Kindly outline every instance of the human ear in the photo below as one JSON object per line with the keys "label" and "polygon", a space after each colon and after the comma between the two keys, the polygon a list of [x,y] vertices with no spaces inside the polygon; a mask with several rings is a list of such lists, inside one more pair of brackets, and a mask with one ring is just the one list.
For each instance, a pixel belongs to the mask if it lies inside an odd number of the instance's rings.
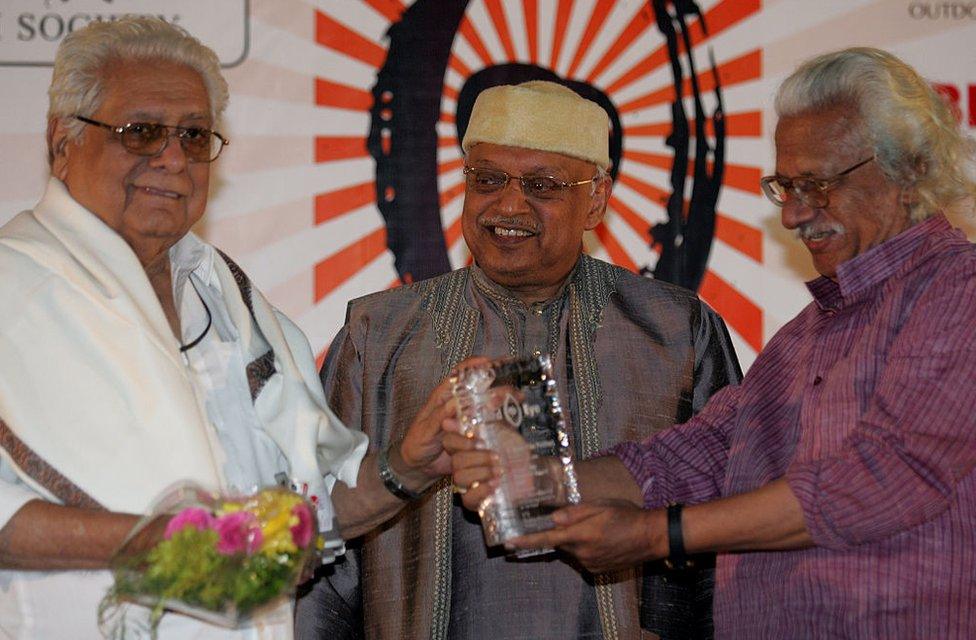
{"label": "human ear", "polygon": [[46,133],[49,162],[52,176],[64,181],[67,175],[67,164],[70,148],[68,131],[63,119],[55,117],[49,119]]}
{"label": "human ear", "polygon": [[608,175],[599,179],[594,183],[595,187],[593,194],[590,201],[590,207],[585,222],[585,230],[593,230],[603,220],[612,189],[612,180]]}

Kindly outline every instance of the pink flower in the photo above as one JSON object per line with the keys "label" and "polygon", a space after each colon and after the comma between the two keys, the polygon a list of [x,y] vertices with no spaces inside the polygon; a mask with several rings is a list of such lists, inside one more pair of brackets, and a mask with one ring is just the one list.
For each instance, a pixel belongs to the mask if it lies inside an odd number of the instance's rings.
{"label": "pink flower", "polygon": [[263,539],[262,533],[255,515],[247,511],[238,511],[221,516],[215,520],[214,528],[220,536],[217,545],[217,551],[223,555],[231,555],[243,552],[250,554],[259,549]]}
{"label": "pink flower", "polygon": [[298,524],[294,525],[290,529],[294,543],[301,549],[306,548],[311,540],[313,534],[312,517],[307,505],[303,502],[295,505],[292,509],[292,514],[298,517]]}
{"label": "pink flower", "polygon": [[193,527],[199,531],[203,531],[214,527],[214,519],[210,512],[204,509],[196,507],[191,507],[183,510],[176,515],[168,522],[164,532],[164,539],[168,540],[177,532],[187,527]]}

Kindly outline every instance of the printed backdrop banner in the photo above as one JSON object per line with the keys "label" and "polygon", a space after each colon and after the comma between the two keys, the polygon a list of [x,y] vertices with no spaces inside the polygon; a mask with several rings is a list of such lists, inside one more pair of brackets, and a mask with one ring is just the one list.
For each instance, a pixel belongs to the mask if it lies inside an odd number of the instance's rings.
{"label": "printed backdrop banner", "polygon": [[[772,97],[777,85],[801,60],[824,51],[857,44],[886,48],[913,64],[952,101],[965,128],[976,128],[976,2],[875,0],[393,0],[0,0],[0,224],[37,201],[47,177],[44,137],[47,89],[55,50],[64,35],[89,23],[131,13],[155,15],[186,28],[218,52],[231,88],[230,107],[218,129],[233,141],[216,164],[210,204],[198,231],[235,258],[276,305],[298,321],[321,356],[342,322],[349,298],[434,275],[471,261],[459,229],[463,192],[461,140],[476,93],[491,85],[541,78],[562,82],[602,105],[611,117],[614,190],[604,223],[585,238],[587,252],[641,273],[692,287],[726,319],[745,367],[771,335],[810,300],[802,281],[815,276],[805,249],[780,227],[778,211],[760,195],[759,178],[774,170]],[[973,218],[956,218],[973,237]]]}

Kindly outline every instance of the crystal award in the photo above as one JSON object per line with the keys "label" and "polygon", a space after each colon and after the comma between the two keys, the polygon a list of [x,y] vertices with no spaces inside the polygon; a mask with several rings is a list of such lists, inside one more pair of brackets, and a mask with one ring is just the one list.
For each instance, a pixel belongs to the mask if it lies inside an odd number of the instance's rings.
{"label": "crystal award", "polygon": [[[561,506],[579,502],[580,497],[564,421],[550,359],[547,355],[533,357],[496,359],[482,366],[465,367],[454,374],[452,390],[458,405],[458,417],[465,436],[478,439],[481,447],[496,453],[502,471],[498,488],[478,506],[487,546],[495,546],[522,535],[551,529],[553,525],[550,514]],[[519,557],[548,552],[552,549],[520,551]]]}

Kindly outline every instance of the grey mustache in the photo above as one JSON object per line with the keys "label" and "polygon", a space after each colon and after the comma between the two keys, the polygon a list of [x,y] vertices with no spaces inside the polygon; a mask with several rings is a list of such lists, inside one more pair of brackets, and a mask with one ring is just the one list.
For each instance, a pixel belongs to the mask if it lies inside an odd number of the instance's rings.
{"label": "grey mustache", "polygon": [[517,217],[495,216],[489,216],[479,220],[480,225],[486,227],[492,227],[499,226],[518,229],[536,233],[539,231],[539,226],[535,221]]}

